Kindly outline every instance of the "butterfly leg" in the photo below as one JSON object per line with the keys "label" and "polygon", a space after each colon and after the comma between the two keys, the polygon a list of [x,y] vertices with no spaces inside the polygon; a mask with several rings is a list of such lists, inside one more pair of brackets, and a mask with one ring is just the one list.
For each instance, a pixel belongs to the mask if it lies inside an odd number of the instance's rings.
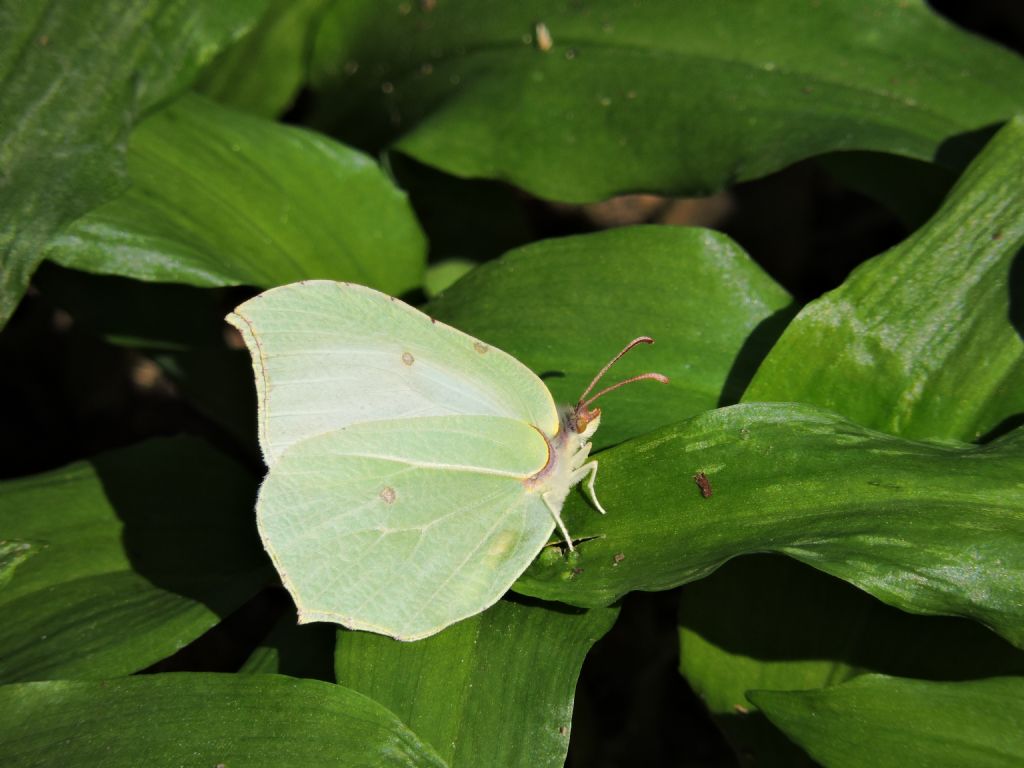
{"label": "butterfly leg", "polygon": [[549,498],[550,491],[541,495],[541,497],[558,526],[570,551],[574,551],[574,547],[569,533],[560,515],[560,511],[556,509]]}
{"label": "butterfly leg", "polygon": [[587,463],[577,469],[573,474],[571,480],[572,484],[576,484],[589,475],[586,487],[592,502],[601,514],[606,514],[606,511],[600,503],[596,495],[595,483],[598,466],[598,462],[595,460]]}

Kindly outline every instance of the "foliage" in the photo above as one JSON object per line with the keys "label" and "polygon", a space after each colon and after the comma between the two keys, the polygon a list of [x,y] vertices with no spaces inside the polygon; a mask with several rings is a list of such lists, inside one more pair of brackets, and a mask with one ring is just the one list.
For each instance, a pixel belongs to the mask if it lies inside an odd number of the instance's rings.
{"label": "foliage", "polygon": [[[6,765],[610,765],[625,764],[1020,765],[1024,760],[1024,84],[1022,57],[945,19],[919,0],[578,2],[262,0],[38,3],[0,0],[0,276],[6,450],[0,492],[0,726]],[[324,625],[298,626],[256,534],[253,504],[262,477],[250,364],[223,315],[257,290],[313,277],[358,282],[392,294],[524,361],[563,403],[574,401],[595,371],[628,339],[646,333],[658,343],[616,368],[621,377],[658,369],[670,385],[626,388],[602,402],[598,486],[606,517],[572,493],[563,514],[579,545],[573,554],[551,541],[502,601],[430,638],[410,644]],[[669,197],[617,229],[595,224],[600,209],[577,205],[637,191],[665,196],[719,193],[734,213],[675,226]],[[797,243],[788,213],[801,208],[832,217],[796,226],[815,261],[777,258]],[[826,193],[810,209],[795,183]]]}

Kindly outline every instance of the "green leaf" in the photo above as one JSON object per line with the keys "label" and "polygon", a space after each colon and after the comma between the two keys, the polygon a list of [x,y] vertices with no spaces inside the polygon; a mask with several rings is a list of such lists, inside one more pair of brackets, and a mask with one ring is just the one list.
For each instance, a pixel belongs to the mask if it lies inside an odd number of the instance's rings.
{"label": "green leaf", "polygon": [[512,354],[542,376],[558,402],[576,402],[599,368],[626,343],[639,335],[651,335],[657,343],[623,357],[611,374],[616,381],[645,371],[658,371],[670,377],[670,386],[643,383],[621,389],[600,402],[605,416],[593,442],[602,447],[737,399],[785,321],[789,296],[729,238],[706,229],[640,226],[539,242],[516,250],[471,272],[425,308],[426,312]]}
{"label": "green leaf", "polygon": [[[597,491],[609,514],[600,517],[577,494],[568,501],[562,515],[575,538],[586,539],[568,559],[549,548],[516,584],[523,593],[585,606],[608,604],[632,589],[657,590],[702,578],[735,555],[763,551],[782,552],[850,582],[890,604],[917,613],[960,615],[982,622],[1019,646],[1024,645],[1024,607],[1019,598],[1024,569],[1024,497],[1019,480],[1024,467],[1024,428],[986,446],[917,443],[868,430],[831,413],[799,404],[747,404],[714,411],[599,454]],[[709,477],[713,495],[704,499],[693,478],[701,470]]]}
{"label": "green leaf", "polygon": [[748,696],[771,720],[819,762],[832,768],[871,766],[901,768],[908,765],[989,767],[1020,766],[1024,760],[1024,677],[1008,677],[953,683],[933,682],[871,675],[834,687],[800,692],[756,691]]}
{"label": "green leaf", "polygon": [[368,1],[339,3],[321,26],[314,56],[314,79],[323,91],[320,120],[367,141],[397,134],[396,148],[454,175],[503,179],[542,197],[583,203],[635,190],[700,194],[737,181],[759,177],[806,157],[842,149],[877,150],[957,166],[970,156],[974,142],[963,135],[1005,120],[1024,107],[1024,64],[1017,55],[952,26],[919,1],[869,0],[810,4],[802,0],[728,1],[659,0],[638,5],[609,0],[555,5],[541,0],[514,3],[476,0],[388,5]]}
{"label": "green leaf", "polygon": [[966,171],[934,217],[906,241],[858,268],[840,288],[809,304],[791,324],[761,366],[743,400],[790,400],[811,403],[836,410],[864,425],[909,437],[976,440],[1024,409],[1024,325],[1019,308],[1020,275],[1014,276],[1024,243],[1024,182],[1019,161],[1024,152],[1024,118],[1016,118],[1002,129]]}
{"label": "green leaf", "polygon": [[5,115],[0,130],[0,167],[4,168],[0,191],[0,327],[12,315],[49,241],[63,226],[116,194],[127,185],[123,164],[126,131],[139,115],[167,97],[186,88],[198,69],[213,57],[220,48],[257,20],[266,3],[237,0],[213,4],[175,0],[141,0],[112,4],[103,0],[82,0],[71,3],[42,3],[5,0],[0,4],[0,25],[5,31],[5,44],[0,52],[0,114]]}
{"label": "green leaf", "polygon": [[975,622],[947,617],[912,615],[887,606],[852,586],[786,557],[762,556],[736,557],[710,576],[682,587],[679,614],[680,672],[707,706],[745,764],[791,766],[804,757],[744,696],[750,689],[798,690],[833,685],[865,672],[954,680],[1024,673],[1024,654]]}
{"label": "green leaf", "polygon": [[437,635],[411,644],[367,633],[339,631],[336,658],[337,681],[385,704],[453,766],[563,766],[568,745],[576,680],[587,651],[613,624],[618,609],[606,608],[584,611],[502,600],[486,611],[450,627]]}
{"label": "green leaf", "polygon": [[186,96],[140,125],[132,137],[128,163],[133,186],[126,194],[75,222],[48,250],[47,257],[67,267],[146,280],[186,283],[201,286],[245,284],[266,287],[314,277],[356,281],[396,294],[419,285],[425,261],[425,241],[403,193],[392,184],[369,157],[312,132],[238,113],[197,96]]}
{"label": "green leaf", "polygon": [[254,529],[252,511],[256,482],[236,464],[198,440],[180,438],[156,440],[105,454],[43,474],[0,483],[0,529],[4,536],[40,542],[41,552],[17,568],[11,581],[0,593],[0,680],[9,681],[72,677],[94,678],[134,672],[176,652],[249,599],[263,585],[268,569]]}
{"label": "green leaf", "polygon": [[0,732],[5,734],[5,765],[15,768],[45,765],[72,765],[77,767],[130,768],[143,765],[245,766],[249,768],[307,768],[315,765],[378,766],[444,768],[444,762],[382,706],[351,690],[327,683],[268,675],[229,675],[176,673],[93,682],[60,681],[0,686]]}
{"label": "green leaf", "polygon": [[312,40],[313,25],[331,0],[273,0],[257,26],[224,52],[200,75],[196,89],[223,104],[258,115],[274,117],[288,107],[305,81],[308,53]]}
{"label": "green leaf", "polygon": [[476,262],[463,259],[448,259],[432,265],[428,268],[424,278],[424,292],[430,298],[434,298],[475,268]]}

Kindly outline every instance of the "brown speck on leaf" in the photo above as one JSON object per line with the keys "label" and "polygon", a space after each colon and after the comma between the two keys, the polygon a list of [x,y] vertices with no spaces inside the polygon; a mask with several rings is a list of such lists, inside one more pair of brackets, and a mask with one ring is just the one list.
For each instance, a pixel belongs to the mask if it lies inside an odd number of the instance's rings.
{"label": "brown speck on leaf", "polygon": [[473,346],[476,351],[481,354],[484,354],[488,352],[489,348],[487,345],[482,343],[478,341],[475,341]]}
{"label": "brown speck on leaf", "polygon": [[380,491],[379,496],[385,503],[390,504],[394,502],[396,498],[396,493],[394,489],[390,486],[386,486]]}
{"label": "brown speck on leaf", "polygon": [[584,569],[581,567],[574,567],[570,572],[570,577],[575,578],[582,574]]}
{"label": "brown speck on leaf", "polygon": [[560,735],[564,736],[568,735],[569,730],[565,725],[558,727],[558,731]]}
{"label": "brown speck on leaf", "polygon": [[390,82],[386,81],[380,84],[381,89],[382,93],[387,94],[392,94],[394,91],[394,85]]}
{"label": "brown speck on leaf", "polygon": [[401,358],[403,363],[407,366],[412,366],[415,360],[414,356],[409,352],[407,351],[403,353]]}
{"label": "brown speck on leaf", "polygon": [[992,240],[997,241],[1002,239],[1003,235],[1002,231],[998,231],[992,234]]}
{"label": "brown speck on leaf", "polygon": [[46,35],[42,35],[36,40],[40,46],[47,46],[49,42],[49,37]]}
{"label": "brown speck on leaf", "polygon": [[616,566],[620,563],[625,559],[625,555],[622,553],[618,553],[613,556],[613,567]]}
{"label": "brown speck on leaf", "polygon": [[709,480],[704,472],[699,472],[694,475],[694,481],[700,489],[701,493],[704,498],[708,498],[712,496],[713,491]]}
{"label": "brown speck on leaf", "polygon": [[430,12],[435,9],[437,4],[437,0],[420,0],[420,6],[423,12]]}

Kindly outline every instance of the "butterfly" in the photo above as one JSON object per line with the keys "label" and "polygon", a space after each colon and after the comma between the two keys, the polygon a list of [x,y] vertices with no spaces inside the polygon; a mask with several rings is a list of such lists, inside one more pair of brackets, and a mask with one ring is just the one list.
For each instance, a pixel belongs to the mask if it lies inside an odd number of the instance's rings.
{"label": "butterfly", "polygon": [[263,543],[299,611],[299,623],[327,621],[408,641],[426,637],[495,603],[530,564],[558,526],[569,549],[574,547],[560,513],[570,489],[583,480],[594,506],[603,513],[594,488],[598,462],[589,458],[590,440],[600,424],[601,410],[590,407],[597,398],[627,383],[647,379],[668,382],[664,375],[645,372],[588,396],[613,363],[634,346],[653,342],[648,336],[634,339],[600,371],[575,405],[558,407],[541,379],[511,355],[433,319],[401,301],[361,285],[328,281],[307,281],[274,288],[240,305],[226,320],[240,331],[251,355],[257,388],[259,441],[268,470],[257,500],[257,521]]}

